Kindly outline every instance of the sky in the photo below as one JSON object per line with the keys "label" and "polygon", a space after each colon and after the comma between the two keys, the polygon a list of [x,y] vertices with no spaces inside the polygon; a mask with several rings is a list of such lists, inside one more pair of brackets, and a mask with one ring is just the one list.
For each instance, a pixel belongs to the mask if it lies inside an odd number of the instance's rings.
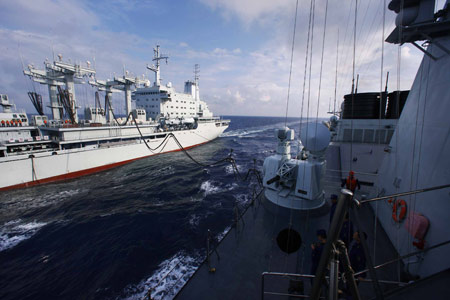
{"label": "sky", "polygon": [[[171,82],[178,91],[183,91],[184,81],[193,79],[193,66],[200,64],[200,97],[209,104],[210,109],[217,115],[280,116],[299,117],[326,117],[328,111],[339,108],[344,95],[351,92],[353,74],[359,74],[358,92],[379,91],[384,88],[387,71],[389,74],[388,91],[410,89],[423,54],[411,45],[398,46],[382,42],[394,28],[395,13],[384,8],[384,0],[357,0],[356,37],[355,50],[353,41],[356,0],[299,0],[294,34],[296,0],[100,0],[96,1],[32,0],[0,1],[0,72],[0,94],[8,94],[19,110],[35,111],[27,95],[27,91],[35,91],[43,95],[44,102],[48,105],[47,87],[33,82],[21,72],[30,64],[43,69],[43,61],[61,53],[64,59],[85,64],[88,60],[95,66],[97,79],[103,80],[123,75],[124,70],[136,76],[147,76],[153,82],[153,74],[146,69],[146,64],[152,64],[153,48],[157,43],[170,59],[160,67],[163,84]],[[81,83],[76,89],[79,106],[93,105],[95,88]],[[123,114],[125,105],[122,93],[114,93],[116,111]],[[441,7],[444,0],[438,0],[437,7]],[[353,56],[355,63],[353,72]]]}

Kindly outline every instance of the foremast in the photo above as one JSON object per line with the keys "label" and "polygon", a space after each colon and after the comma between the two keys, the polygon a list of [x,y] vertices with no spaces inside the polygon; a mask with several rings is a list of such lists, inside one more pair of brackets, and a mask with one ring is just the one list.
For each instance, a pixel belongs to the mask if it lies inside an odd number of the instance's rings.
{"label": "foremast", "polygon": [[152,60],[157,64],[151,66],[147,65],[147,68],[155,73],[155,77],[154,86],[161,86],[160,69],[160,60],[165,60],[167,65],[168,58],[170,58],[166,55],[161,54],[160,49],[160,45],[157,45],[156,48],[153,49],[154,53],[154,57]]}

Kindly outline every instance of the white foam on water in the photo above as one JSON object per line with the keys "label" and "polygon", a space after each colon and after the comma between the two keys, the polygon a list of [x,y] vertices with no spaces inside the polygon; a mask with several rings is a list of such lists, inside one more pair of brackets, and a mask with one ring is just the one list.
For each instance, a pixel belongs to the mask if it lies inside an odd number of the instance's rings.
{"label": "white foam on water", "polygon": [[22,220],[18,219],[6,223],[1,226],[0,231],[0,251],[3,251],[7,249],[13,248],[21,242],[32,237],[38,230],[48,223],[34,221],[29,223],[22,223]]}
{"label": "white foam on water", "polygon": [[202,218],[198,215],[194,214],[192,214],[189,219],[189,224],[193,227],[194,227],[198,226],[201,219]]}
{"label": "white foam on water", "polygon": [[230,191],[238,187],[237,183],[226,184],[226,185],[221,187],[216,182],[208,180],[208,181],[203,182],[200,187],[200,190],[202,190],[205,196],[213,194],[222,193],[220,192]]}
{"label": "white foam on water", "polygon": [[75,195],[87,191],[84,189],[75,189],[73,190],[67,190],[49,194],[50,193],[40,194],[26,195],[20,194],[11,197],[2,202],[2,208],[15,211],[28,209],[31,208],[39,208],[54,205],[67,199]]}
{"label": "white foam on water", "polygon": [[[234,174],[235,171],[233,166],[231,164],[227,164],[229,165],[226,165],[224,169],[227,175],[228,174]],[[239,165],[236,165],[237,170],[242,173],[243,169],[243,166]]]}
{"label": "white foam on water", "polygon": [[205,196],[212,194],[219,193],[222,189],[218,186],[213,183],[213,182],[208,180],[208,181],[203,182],[200,187],[201,190],[203,190]]}
{"label": "white foam on water", "polygon": [[242,205],[242,204],[246,204],[250,202],[251,200],[251,195],[247,194],[239,194],[235,196],[236,199],[238,203]]}
{"label": "white foam on water", "polygon": [[199,266],[201,261],[200,256],[194,256],[187,255],[184,251],[180,251],[172,257],[162,262],[159,267],[151,276],[137,284],[126,287],[124,291],[126,295],[124,299],[129,300],[139,300],[143,299],[151,288],[151,299],[160,300],[172,299],[178,292]]}

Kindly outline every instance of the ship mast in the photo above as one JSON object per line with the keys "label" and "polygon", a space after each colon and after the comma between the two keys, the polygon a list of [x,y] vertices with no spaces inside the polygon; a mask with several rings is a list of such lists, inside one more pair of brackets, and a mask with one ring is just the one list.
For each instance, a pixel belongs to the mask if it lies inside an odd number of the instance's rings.
{"label": "ship mast", "polygon": [[157,62],[156,63],[156,66],[154,65],[151,66],[147,65],[147,68],[155,73],[155,77],[154,86],[159,86],[161,85],[160,70],[160,60],[165,60],[167,65],[167,61],[169,57],[160,53],[160,46],[158,45],[153,49],[154,53],[154,56],[153,61]]}
{"label": "ship mast", "polygon": [[199,100],[199,78],[200,68],[199,64],[195,64],[194,69],[194,73],[195,91],[195,100]]}

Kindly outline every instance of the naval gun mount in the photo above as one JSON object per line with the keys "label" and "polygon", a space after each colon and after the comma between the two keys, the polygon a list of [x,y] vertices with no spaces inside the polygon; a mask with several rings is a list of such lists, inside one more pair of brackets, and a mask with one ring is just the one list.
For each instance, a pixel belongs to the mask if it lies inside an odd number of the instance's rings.
{"label": "naval gun mount", "polygon": [[291,158],[291,143],[294,139],[294,130],[290,129],[286,127],[275,131],[278,142],[277,150],[276,154],[266,158],[263,165],[263,175],[264,173],[263,185],[265,189],[265,197],[274,204],[288,209],[305,210],[310,210],[320,208],[325,202],[325,200],[322,180],[325,173],[326,167],[325,152],[330,142],[330,133],[327,127],[320,123],[308,123],[303,125],[301,130],[298,157]]}

